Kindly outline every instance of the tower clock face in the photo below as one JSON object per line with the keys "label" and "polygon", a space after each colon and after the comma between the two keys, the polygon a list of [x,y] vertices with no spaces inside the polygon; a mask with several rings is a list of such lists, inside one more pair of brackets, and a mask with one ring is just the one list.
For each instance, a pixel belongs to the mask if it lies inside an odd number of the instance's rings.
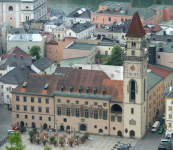
{"label": "tower clock face", "polygon": [[135,69],[136,69],[134,65],[133,64],[130,68],[131,71],[135,71]]}
{"label": "tower clock face", "polygon": [[137,72],[137,65],[135,64],[129,64],[128,67],[128,72],[135,73]]}

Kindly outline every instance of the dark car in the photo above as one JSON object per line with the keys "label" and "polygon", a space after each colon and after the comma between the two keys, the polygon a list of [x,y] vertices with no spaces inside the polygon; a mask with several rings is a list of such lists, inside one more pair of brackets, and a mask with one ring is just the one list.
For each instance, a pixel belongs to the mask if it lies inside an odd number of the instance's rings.
{"label": "dark car", "polygon": [[160,125],[163,123],[163,118],[161,118],[159,119]]}

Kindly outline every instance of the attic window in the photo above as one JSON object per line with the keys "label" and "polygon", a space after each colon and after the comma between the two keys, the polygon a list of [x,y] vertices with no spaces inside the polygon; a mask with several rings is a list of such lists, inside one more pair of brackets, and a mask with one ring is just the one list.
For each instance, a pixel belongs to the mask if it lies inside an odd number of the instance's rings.
{"label": "attic window", "polygon": [[94,89],[94,94],[98,93],[97,92],[97,85]]}
{"label": "attic window", "polygon": [[24,82],[23,84],[23,88],[25,88],[27,84],[27,82]]}
{"label": "attic window", "polygon": [[47,89],[49,85],[47,82],[44,87],[44,89]]}
{"label": "attic window", "polygon": [[64,83],[61,87],[61,91],[64,91],[65,85]]}
{"label": "attic window", "polygon": [[103,90],[103,95],[105,95],[106,89],[105,87]]}
{"label": "attic window", "polygon": [[90,87],[89,85],[86,89],[86,93],[89,93]]}
{"label": "attic window", "polygon": [[70,91],[71,93],[74,87],[72,84],[70,87]]}
{"label": "attic window", "polygon": [[82,84],[79,88],[79,93],[81,93],[82,89]]}

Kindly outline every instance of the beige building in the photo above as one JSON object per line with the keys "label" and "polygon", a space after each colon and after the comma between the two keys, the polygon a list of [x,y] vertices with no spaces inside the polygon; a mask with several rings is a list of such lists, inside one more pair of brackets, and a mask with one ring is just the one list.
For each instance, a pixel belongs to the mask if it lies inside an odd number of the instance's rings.
{"label": "beige building", "polygon": [[65,34],[67,30],[66,28],[62,26],[58,26],[57,28],[53,29],[53,41],[57,42],[60,41],[64,40],[65,36]]}

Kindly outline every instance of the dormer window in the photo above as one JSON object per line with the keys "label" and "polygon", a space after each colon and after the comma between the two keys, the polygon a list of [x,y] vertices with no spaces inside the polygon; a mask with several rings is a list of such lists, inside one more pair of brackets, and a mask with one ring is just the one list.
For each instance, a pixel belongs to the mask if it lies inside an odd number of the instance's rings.
{"label": "dormer window", "polygon": [[23,84],[23,88],[26,88],[27,82],[24,82]]}
{"label": "dormer window", "polygon": [[106,90],[105,86],[103,90],[103,95],[105,95]]}
{"label": "dormer window", "polygon": [[44,87],[45,91],[48,87],[49,85],[47,82]]}
{"label": "dormer window", "polygon": [[89,85],[86,89],[86,93],[89,93],[90,87]]}
{"label": "dormer window", "polygon": [[73,85],[71,85],[70,88],[70,92],[74,91],[73,90]]}
{"label": "dormer window", "polygon": [[81,93],[82,89],[82,84],[79,88],[79,93]]}
{"label": "dormer window", "polygon": [[65,85],[64,83],[61,87],[61,91],[64,91]]}
{"label": "dormer window", "polygon": [[94,94],[98,93],[97,92],[97,85],[94,89]]}

